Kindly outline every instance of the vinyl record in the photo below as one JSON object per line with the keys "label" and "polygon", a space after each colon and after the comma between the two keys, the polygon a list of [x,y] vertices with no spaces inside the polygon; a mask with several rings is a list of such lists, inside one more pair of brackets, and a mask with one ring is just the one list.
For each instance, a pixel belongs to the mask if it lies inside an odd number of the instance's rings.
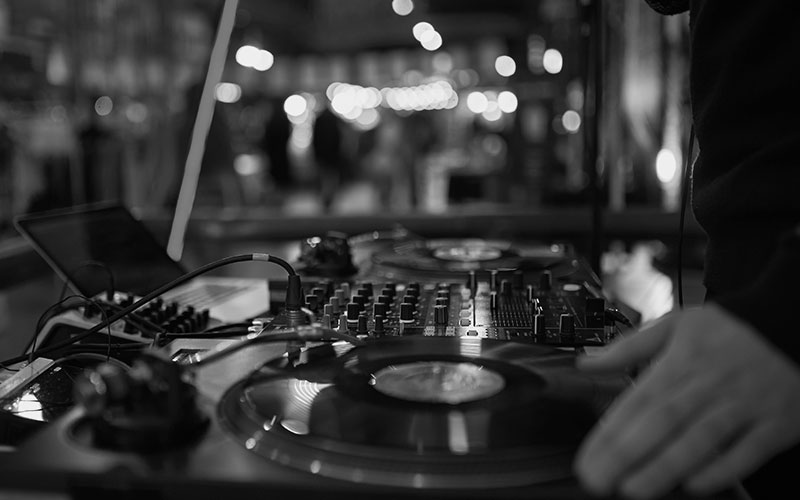
{"label": "vinyl record", "polygon": [[220,423],[247,449],[271,461],[317,475],[359,483],[412,488],[493,488],[529,485],[570,477],[572,456],[578,443],[624,383],[620,378],[599,380],[579,373],[573,367],[573,354],[532,345],[475,338],[429,337],[381,339],[356,349],[348,344],[325,345],[307,350],[295,361],[286,360],[231,387],[219,404]]}
{"label": "vinyl record", "polygon": [[434,239],[432,240],[413,240],[396,243],[391,248],[376,252],[372,258],[373,263],[382,274],[392,275],[397,278],[409,278],[426,277],[446,279],[455,275],[476,271],[498,269],[519,269],[523,271],[536,271],[551,270],[555,276],[566,275],[575,271],[576,265],[566,249],[560,245],[514,245],[504,240],[466,239]]}

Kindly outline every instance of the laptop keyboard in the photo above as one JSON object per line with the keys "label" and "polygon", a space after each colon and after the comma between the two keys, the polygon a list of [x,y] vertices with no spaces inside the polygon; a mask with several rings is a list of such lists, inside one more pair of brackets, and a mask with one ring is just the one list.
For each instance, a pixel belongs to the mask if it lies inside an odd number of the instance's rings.
{"label": "laptop keyboard", "polygon": [[207,308],[219,304],[223,301],[246,291],[251,287],[245,285],[203,284],[168,297],[170,301],[175,301],[181,304],[190,305],[200,309]]}

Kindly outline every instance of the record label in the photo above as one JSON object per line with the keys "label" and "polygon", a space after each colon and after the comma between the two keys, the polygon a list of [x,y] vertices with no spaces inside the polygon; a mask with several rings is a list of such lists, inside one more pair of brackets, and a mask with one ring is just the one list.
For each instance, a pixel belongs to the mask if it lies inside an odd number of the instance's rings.
{"label": "record label", "polygon": [[399,365],[391,365],[376,372],[370,382],[379,392],[405,401],[456,404],[487,398],[500,392],[505,385],[503,377],[492,370],[469,363],[460,363],[431,361],[410,363]]}

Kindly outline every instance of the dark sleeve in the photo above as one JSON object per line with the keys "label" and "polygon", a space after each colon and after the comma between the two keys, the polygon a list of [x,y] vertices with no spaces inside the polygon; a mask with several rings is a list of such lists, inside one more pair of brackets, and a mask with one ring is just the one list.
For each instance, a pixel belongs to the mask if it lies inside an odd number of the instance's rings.
{"label": "dark sleeve", "polygon": [[800,309],[800,225],[793,230],[787,233],[781,238],[779,247],[762,274],[751,286],[739,292],[728,295],[722,295],[714,301],[753,326],[766,338],[800,365],[800,333],[797,326],[797,314]]}
{"label": "dark sleeve", "polygon": [[671,15],[681,13],[689,10],[689,0],[646,0],[650,7],[659,13]]}

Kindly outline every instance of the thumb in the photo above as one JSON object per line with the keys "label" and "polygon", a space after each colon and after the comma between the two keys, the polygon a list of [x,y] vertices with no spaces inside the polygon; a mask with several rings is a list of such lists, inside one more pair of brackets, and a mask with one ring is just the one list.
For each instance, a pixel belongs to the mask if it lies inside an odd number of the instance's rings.
{"label": "thumb", "polygon": [[638,365],[651,359],[661,350],[666,343],[672,331],[675,320],[675,315],[669,315],[658,319],[634,333],[628,335],[613,342],[603,351],[589,355],[583,355],[577,358],[576,362],[579,369],[591,372],[603,372],[620,371]]}

